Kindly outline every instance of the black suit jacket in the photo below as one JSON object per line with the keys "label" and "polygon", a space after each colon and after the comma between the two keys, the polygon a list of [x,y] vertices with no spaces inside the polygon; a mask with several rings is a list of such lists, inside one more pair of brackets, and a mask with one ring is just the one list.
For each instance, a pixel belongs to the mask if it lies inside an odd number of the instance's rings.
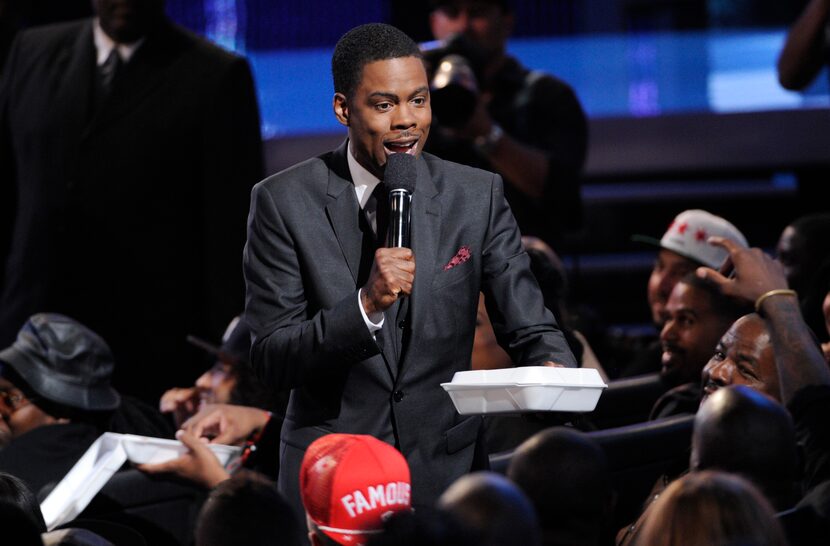
{"label": "black suit jacket", "polygon": [[[253,333],[252,361],[268,385],[293,388],[282,436],[280,488],[296,500],[298,472],[304,450],[313,440],[329,432],[368,433],[397,446],[408,459],[413,479],[413,502],[428,506],[456,478],[470,470],[481,418],[460,416],[439,383],[450,381],[455,372],[469,369],[479,291],[484,293],[497,336],[519,366],[552,360],[575,367],[572,355],[551,314],[545,309],[514,219],[504,199],[500,176],[448,162],[426,154],[417,161],[417,181],[412,203],[412,245],[417,269],[407,317],[397,315],[397,304],[387,312],[376,343],[362,319],[357,296],[361,253],[360,211],[347,166],[345,144],[336,151],[305,162],[264,180],[253,189],[244,264],[247,292],[246,309]],[[469,259],[452,267],[448,265],[463,247],[469,252]]]}
{"label": "black suit jacket", "polygon": [[171,385],[191,382],[203,364],[198,353],[187,347],[186,334],[195,334],[218,340],[229,320],[243,307],[243,284],[238,260],[244,245],[245,221],[251,186],[263,176],[257,107],[248,63],[167,22],[148,36],[126,66],[112,95],[96,102],[96,71],[91,19],[28,30],[18,36],[7,63],[0,102],[0,208],[7,207],[0,226],[0,288],[0,347],[10,343],[28,316],[38,311],[64,312],[89,326],[110,342],[116,358],[115,383],[119,389],[152,398]]}

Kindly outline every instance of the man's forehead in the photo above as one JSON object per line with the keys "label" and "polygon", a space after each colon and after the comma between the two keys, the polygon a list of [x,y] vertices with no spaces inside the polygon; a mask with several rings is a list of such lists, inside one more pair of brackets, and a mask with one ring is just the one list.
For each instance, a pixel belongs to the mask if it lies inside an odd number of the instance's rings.
{"label": "man's forehead", "polygon": [[704,290],[681,281],[677,283],[673,289],[667,302],[667,308],[671,308],[676,311],[687,310],[692,310],[698,312],[709,310],[711,309],[711,297],[709,293]]}
{"label": "man's forehead", "polygon": [[362,68],[357,87],[366,93],[387,92],[393,87],[410,87],[414,89],[421,87],[428,87],[428,81],[423,61],[420,57],[412,56],[405,56],[367,62]]}

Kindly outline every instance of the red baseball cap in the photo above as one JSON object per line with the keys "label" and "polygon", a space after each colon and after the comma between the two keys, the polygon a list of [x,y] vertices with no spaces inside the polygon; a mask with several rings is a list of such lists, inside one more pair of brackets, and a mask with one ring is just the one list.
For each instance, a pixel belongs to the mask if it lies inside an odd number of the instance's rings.
{"label": "red baseball cap", "polygon": [[405,458],[392,446],[371,436],[347,434],[329,434],[313,442],[306,451],[300,471],[300,488],[303,505],[309,517],[323,533],[339,544],[356,546],[365,544],[369,537],[380,530],[383,521],[395,511],[411,510],[411,489],[410,472]]}

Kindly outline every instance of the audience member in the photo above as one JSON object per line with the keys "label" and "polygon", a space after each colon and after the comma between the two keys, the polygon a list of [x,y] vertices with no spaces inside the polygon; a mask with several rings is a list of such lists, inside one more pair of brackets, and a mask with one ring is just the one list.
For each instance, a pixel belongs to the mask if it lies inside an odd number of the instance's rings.
{"label": "audience member", "polygon": [[738,474],[752,482],[778,511],[791,508],[800,496],[797,486],[798,474],[798,458],[793,421],[786,409],[765,394],[746,386],[739,385],[718,390],[703,403],[695,418],[690,465],[691,471],[716,470]]}
{"label": "audience member", "polygon": [[746,306],[721,294],[717,288],[701,279],[691,272],[678,281],[671,293],[665,307],[666,320],[660,335],[663,351],[662,360],[661,379],[670,390],[659,398],[652,410],[650,418],[654,419],[682,413],[695,413],[701,401],[701,375],[704,367],[712,356],[720,338],[737,319],[747,312]]}
{"label": "audience member", "polygon": [[703,401],[721,387],[733,385],[746,385],[767,395],[778,401],[782,401],[775,352],[767,324],[761,316],[755,312],[742,317],[734,323],[718,342],[714,354],[703,369]]}
{"label": "audience member", "polygon": [[[513,29],[513,14],[508,0],[433,0],[431,4],[430,25],[434,37],[442,42],[439,48],[425,52],[432,80],[433,127],[427,150],[445,159],[499,173],[505,179],[505,195],[523,234],[537,236],[555,246],[564,230],[581,227],[582,216],[579,177],[586,157],[587,141],[587,119],[573,90],[567,83],[540,71],[527,69],[505,51],[507,40]],[[435,76],[447,55],[457,55],[472,76],[465,100],[452,100],[452,86],[437,85]]]}
{"label": "audience member", "polygon": [[171,475],[188,481],[207,489],[211,489],[230,478],[230,473],[222,465],[217,457],[201,439],[184,430],[178,430],[175,438],[187,447],[188,451],[179,457],[160,463],[147,463],[136,465],[139,470],[148,474],[157,475]]}
{"label": "audience member", "polygon": [[614,498],[608,464],[603,450],[585,434],[563,427],[555,427],[537,434],[516,448],[507,471],[507,477],[518,485],[532,502],[541,525],[543,546],[595,546],[604,543],[609,531],[608,527],[614,507]]}
{"label": "audience member", "polygon": [[768,328],[774,352],[781,400],[785,403],[794,420],[799,443],[804,449],[804,490],[809,490],[830,479],[830,434],[826,425],[826,416],[830,410],[830,373],[819,347],[803,319],[795,292],[787,288],[787,283],[782,266],[758,249],[743,249],[726,240],[716,239],[715,243],[729,251],[736,275],[729,278],[711,269],[700,269],[697,274],[718,285],[725,294],[752,302]]}
{"label": "audience member", "polygon": [[[721,248],[709,244],[706,239],[712,235],[724,237],[734,241],[743,246],[747,245],[746,239],[736,227],[724,219],[702,210],[685,210],[677,215],[663,236],[659,241],[644,236],[635,236],[635,240],[655,245],[660,248],[648,281],[647,294],[652,320],[656,327],[661,330],[666,320],[666,304],[674,286],[681,278],[701,265],[717,268],[722,265],[728,254]],[[620,376],[625,377],[660,371],[663,351],[660,340],[656,340],[635,353],[628,363],[621,363]]]}
{"label": "audience member", "polygon": [[24,508],[13,502],[4,500],[0,500],[0,531],[1,529],[4,545],[7,541],[16,546],[44,546],[38,528]]}
{"label": "audience member", "polygon": [[820,286],[823,266],[830,263],[830,212],[803,216],[795,220],[784,229],[777,244],[777,257],[783,267],[789,288],[796,291],[804,319],[807,324],[820,341],[825,342],[830,341],[825,325],[822,306],[826,294],[825,287]]}
{"label": "audience member", "polygon": [[719,544],[765,546],[786,546],[787,542],[771,506],[751,483],[737,476],[711,471],[688,474],[672,483],[649,510],[641,534],[635,543],[644,546],[709,546]]}
{"label": "audience member", "polygon": [[181,427],[183,423],[209,404],[229,404],[256,407],[269,410],[274,409],[283,410],[276,402],[274,396],[261,382],[256,376],[250,366],[250,330],[242,317],[237,316],[229,324],[222,338],[222,344],[218,347],[194,336],[188,336],[188,341],[213,357],[215,361],[210,369],[198,377],[193,387],[169,389],[162,397],[159,404],[161,412],[172,414],[176,426]]}
{"label": "audience member", "polygon": [[821,68],[827,64],[827,41],[826,30],[830,17],[830,0],[810,0],[799,17],[790,29],[777,63],[778,78],[780,83],[784,88],[792,90],[800,90],[805,88],[815,79]]}
{"label": "audience member", "polygon": [[20,331],[14,344],[0,352],[0,412],[10,431],[11,441],[0,452],[0,469],[19,477],[37,494],[48,483],[60,480],[99,435],[108,430],[159,436],[165,425],[161,416],[151,408],[123,399],[110,384],[114,365],[113,358],[108,346],[98,335],[74,320],[57,314],[38,314],[31,317]]}
{"label": "audience member", "polygon": [[247,546],[268,546],[276,544],[287,546],[300,546],[304,544],[304,533],[290,505],[280,496],[274,483],[255,473],[246,471],[240,473],[216,486],[201,509],[196,523],[195,542],[196,546],[234,546],[243,544]]}
{"label": "audience member", "polygon": [[169,386],[184,384],[196,375],[200,361],[184,340],[189,333],[218,338],[227,322],[243,305],[243,282],[239,268],[251,187],[263,174],[257,103],[247,62],[173,24],[164,14],[164,0],[93,0],[97,17],[25,30],[17,35],[8,58],[0,98],[0,273],[0,346],[7,345],[30,314],[49,310],[77,318],[109,342],[119,365],[114,378],[114,386],[153,404]]}
{"label": "audience member", "polygon": [[393,514],[383,522],[382,532],[369,538],[366,546],[478,546],[475,535],[465,527],[453,516],[445,511],[426,507],[410,512],[397,512]]}
{"label": "audience member", "polygon": [[439,499],[438,507],[451,513],[477,535],[476,543],[482,546],[528,546],[541,545],[541,536],[539,522],[533,506],[525,494],[513,483],[501,475],[488,472],[475,472],[461,477],[448,488]]}
{"label": "audience member", "polygon": [[365,544],[371,536],[380,532],[384,519],[397,512],[411,510],[411,487],[409,467],[402,454],[390,445],[371,436],[333,433],[322,437],[310,444],[305,453],[300,472],[300,490],[312,546],[335,544],[359,546]]}
{"label": "audience member", "polygon": [[46,525],[38,502],[31,490],[27,487],[25,483],[16,477],[4,472],[0,472],[0,502],[7,502],[18,506],[27,514],[38,530],[42,533],[46,531]]}

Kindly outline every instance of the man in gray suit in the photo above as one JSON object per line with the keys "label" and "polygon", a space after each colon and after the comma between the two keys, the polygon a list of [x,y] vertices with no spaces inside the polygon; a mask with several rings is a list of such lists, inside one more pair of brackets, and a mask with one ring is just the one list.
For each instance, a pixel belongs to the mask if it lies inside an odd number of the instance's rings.
{"label": "man in gray suit", "polygon": [[[405,455],[412,471],[414,505],[431,505],[450,483],[473,467],[482,418],[458,415],[440,384],[451,380],[455,372],[469,369],[479,291],[484,293],[497,336],[516,364],[575,366],[575,360],[543,300],[522,248],[517,225],[505,201],[499,175],[451,163],[421,152],[429,132],[431,115],[427,77],[417,45],[403,33],[388,25],[372,24],[355,28],[339,40],[332,59],[335,93],[333,103],[335,117],[348,128],[349,139],[339,148],[263,180],[253,191],[244,264],[247,293],[246,311],[253,334],[252,361],[260,376],[272,387],[293,389],[282,434],[280,489],[298,504],[298,473],[304,450],[313,440],[331,432],[370,434],[395,446]],[[374,220],[385,200],[375,201],[373,191],[383,180],[387,158],[395,152],[415,156],[416,181],[412,201],[411,248],[374,248]]]}

